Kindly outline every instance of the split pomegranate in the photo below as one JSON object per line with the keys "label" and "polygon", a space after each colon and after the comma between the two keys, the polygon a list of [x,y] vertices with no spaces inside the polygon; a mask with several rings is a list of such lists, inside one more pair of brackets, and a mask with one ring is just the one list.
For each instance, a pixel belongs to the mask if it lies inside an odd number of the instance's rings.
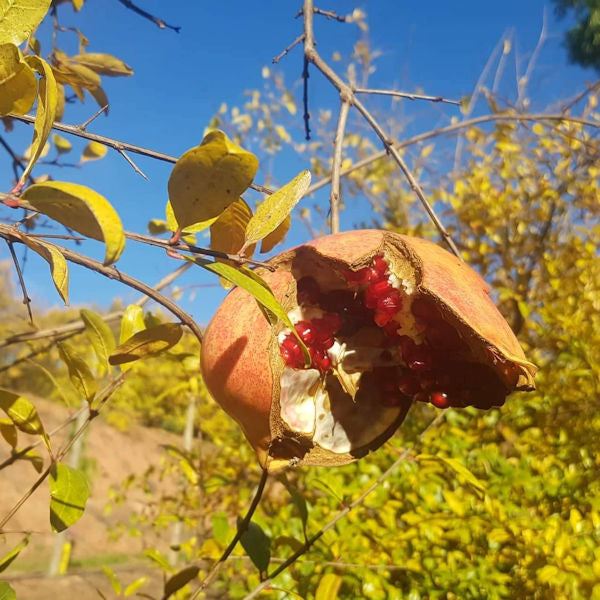
{"label": "split pomegranate", "polygon": [[[471,406],[483,409],[501,406],[512,390],[532,390],[535,367],[527,361],[514,335],[490,299],[487,285],[476,272],[436,245],[424,240],[382,231],[362,230],[323,237],[271,259],[276,272],[260,271],[293,322],[296,334],[280,324],[271,328],[254,299],[241,288],[230,292],[206,330],[202,354],[203,374],[209,390],[226,411],[239,422],[264,467],[272,468],[288,464],[344,464],[360,457],[384,443],[400,425],[413,402],[426,402],[440,409]],[[309,350],[310,362],[306,361],[296,333]]]}

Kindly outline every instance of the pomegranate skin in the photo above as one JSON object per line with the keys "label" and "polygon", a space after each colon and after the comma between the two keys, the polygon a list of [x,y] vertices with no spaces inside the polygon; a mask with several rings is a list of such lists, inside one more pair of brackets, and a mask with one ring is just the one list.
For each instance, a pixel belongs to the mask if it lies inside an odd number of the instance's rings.
{"label": "pomegranate skin", "polygon": [[[504,383],[508,391],[533,389],[535,366],[528,362],[514,334],[489,297],[489,287],[474,270],[435,244],[421,239],[379,230],[355,230],[316,239],[279,255],[270,261],[277,271],[258,270],[287,312],[296,308],[296,279],[309,275],[321,280],[341,274],[346,269],[358,270],[368,265],[375,255],[384,251],[390,262],[390,269],[398,278],[411,282],[413,292],[434,302],[441,314],[460,331],[464,341],[481,362],[489,366]],[[238,422],[256,453],[261,466],[271,469],[286,465],[293,457],[295,463],[331,465],[348,463],[381,445],[402,422],[409,406],[403,408],[394,426],[355,452],[339,454],[310,447],[310,441],[295,432],[288,432],[279,415],[280,379],[284,367],[276,337],[285,327],[281,322],[271,328],[251,294],[240,288],[234,288],[221,304],[205,331],[201,360],[202,372],[209,391],[226,412]]]}

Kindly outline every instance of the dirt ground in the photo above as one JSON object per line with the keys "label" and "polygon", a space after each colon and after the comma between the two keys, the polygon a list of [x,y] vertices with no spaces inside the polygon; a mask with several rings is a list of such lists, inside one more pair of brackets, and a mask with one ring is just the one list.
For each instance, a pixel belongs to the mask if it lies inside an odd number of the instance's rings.
{"label": "dirt ground", "polygon": [[[144,510],[144,503],[133,494],[128,494],[128,501],[116,510],[107,514],[105,510],[110,486],[118,488],[129,474],[141,474],[149,466],[159,462],[162,444],[180,445],[180,437],[162,430],[134,426],[124,433],[97,418],[91,425],[85,439],[84,459],[90,467],[88,471],[92,487],[92,491],[82,518],[67,531],[73,546],[71,558],[77,566],[70,568],[68,574],[51,579],[45,577],[56,533],[51,532],[49,521],[49,493],[47,481],[39,487],[5,527],[6,535],[0,538],[0,557],[7,552],[22,539],[25,531],[33,532],[30,543],[0,577],[11,584],[17,593],[18,600],[65,599],[87,600],[101,598],[96,589],[100,590],[106,598],[114,598],[115,594],[101,568],[105,563],[114,570],[125,586],[142,576],[149,577],[149,582],[138,591],[143,592],[149,590],[154,595],[163,587],[158,570],[151,568],[141,554],[148,541],[141,537],[122,536],[116,540],[109,537],[109,528],[119,522],[126,522],[126,516]],[[25,462],[18,462],[4,469],[0,475],[0,513],[5,514],[29,488],[39,475]],[[66,408],[43,400],[34,400],[47,432],[62,423],[69,414]],[[69,431],[68,427],[64,433],[53,438],[53,446],[58,448]],[[29,443],[28,437],[19,433],[19,447]],[[4,445],[0,445],[0,462],[7,458]],[[40,455],[48,458],[42,445],[37,448]]]}

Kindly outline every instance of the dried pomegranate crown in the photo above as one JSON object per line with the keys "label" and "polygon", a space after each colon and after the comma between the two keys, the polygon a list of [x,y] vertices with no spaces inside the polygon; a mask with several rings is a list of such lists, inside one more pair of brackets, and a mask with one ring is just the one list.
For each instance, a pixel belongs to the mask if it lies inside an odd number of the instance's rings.
{"label": "dried pomegranate crown", "polygon": [[421,239],[377,230],[359,230],[323,237],[279,255],[271,261],[277,271],[261,271],[310,352],[311,364],[306,366],[299,342],[289,329],[269,326],[252,296],[240,288],[231,291],[206,329],[202,353],[202,369],[208,388],[225,410],[239,422],[264,467],[275,468],[293,460],[296,464],[337,465],[353,461],[384,443],[402,422],[413,401],[428,402],[439,408],[474,406],[483,409],[502,405],[510,391],[532,389],[536,367],[527,361],[514,334],[489,297],[489,287],[475,271],[433,243]]}

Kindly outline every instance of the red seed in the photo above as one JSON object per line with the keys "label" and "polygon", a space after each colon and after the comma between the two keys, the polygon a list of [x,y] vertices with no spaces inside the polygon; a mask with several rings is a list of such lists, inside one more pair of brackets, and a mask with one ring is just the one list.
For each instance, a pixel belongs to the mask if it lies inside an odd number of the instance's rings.
{"label": "red seed", "polygon": [[359,286],[364,284],[369,281],[368,277],[369,277],[367,268],[363,268],[357,271],[349,269],[344,270],[342,273],[349,285]]}
{"label": "red seed", "polygon": [[415,375],[409,371],[405,371],[399,378],[398,383],[399,388],[402,393],[408,396],[412,396],[417,393],[420,389],[419,381]]}
{"label": "red seed", "polygon": [[395,321],[392,320],[383,326],[383,328],[387,336],[394,338],[395,337],[399,337],[397,331],[400,325]]}
{"label": "red seed", "polygon": [[376,307],[379,300],[390,293],[394,289],[386,279],[384,279],[370,284],[364,293],[364,304],[369,308],[373,309]]}
{"label": "red seed", "polygon": [[429,347],[424,344],[422,344],[417,346],[417,345],[408,352],[405,360],[409,368],[416,371],[430,371],[434,364],[433,356]]}
{"label": "red seed", "polygon": [[384,327],[391,321],[392,321],[396,313],[391,311],[376,310],[374,316],[374,321],[378,327]]}
{"label": "red seed", "polygon": [[314,344],[317,339],[317,334],[314,327],[310,321],[300,321],[294,325],[299,335],[305,344],[309,345]]}
{"label": "red seed", "polygon": [[296,368],[304,368],[304,357],[299,342],[292,334],[288,334],[281,343],[280,348],[280,352],[285,361],[288,366]]}
{"label": "red seed", "polygon": [[373,260],[372,266],[381,276],[385,275],[388,269],[388,265],[385,260],[381,255],[376,255]]}
{"label": "red seed", "polygon": [[429,300],[423,297],[419,297],[414,300],[411,305],[411,310],[414,316],[425,321],[429,321],[439,319],[439,314],[437,309],[433,303]]}
{"label": "red seed", "polygon": [[448,394],[440,391],[434,391],[429,393],[429,398],[431,403],[438,408],[447,408],[451,406],[451,402],[449,398]]}
{"label": "red seed", "polygon": [[441,320],[436,320],[428,323],[426,330],[426,337],[432,346],[439,349],[448,349],[460,347],[460,338],[458,334],[451,325]]}
{"label": "red seed", "polygon": [[320,289],[318,284],[315,279],[309,276],[306,276],[297,281],[297,299],[299,305],[312,304],[317,304],[320,293]]}
{"label": "red seed", "polygon": [[331,360],[324,350],[316,350],[312,356],[312,367],[318,369],[321,373],[325,373],[330,369],[332,365]]}
{"label": "red seed", "polygon": [[332,312],[324,314],[321,320],[324,324],[324,328],[328,328],[328,332],[329,331],[334,334],[338,332],[342,325],[342,320],[339,314]]}
{"label": "red seed", "polygon": [[377,304],[377,309],[381,311],[392,311],[395,315],[402,307],[402,293],[398,290],[394,289],[387,294],[383,296],[378,299]]}
{"label": "red seed", "polygon": [[398,344],[400,348],[403,360],[408,363],[408,358],[411,352],[416,346],[415,342],[409,337],[405,335],[398,336]]}

